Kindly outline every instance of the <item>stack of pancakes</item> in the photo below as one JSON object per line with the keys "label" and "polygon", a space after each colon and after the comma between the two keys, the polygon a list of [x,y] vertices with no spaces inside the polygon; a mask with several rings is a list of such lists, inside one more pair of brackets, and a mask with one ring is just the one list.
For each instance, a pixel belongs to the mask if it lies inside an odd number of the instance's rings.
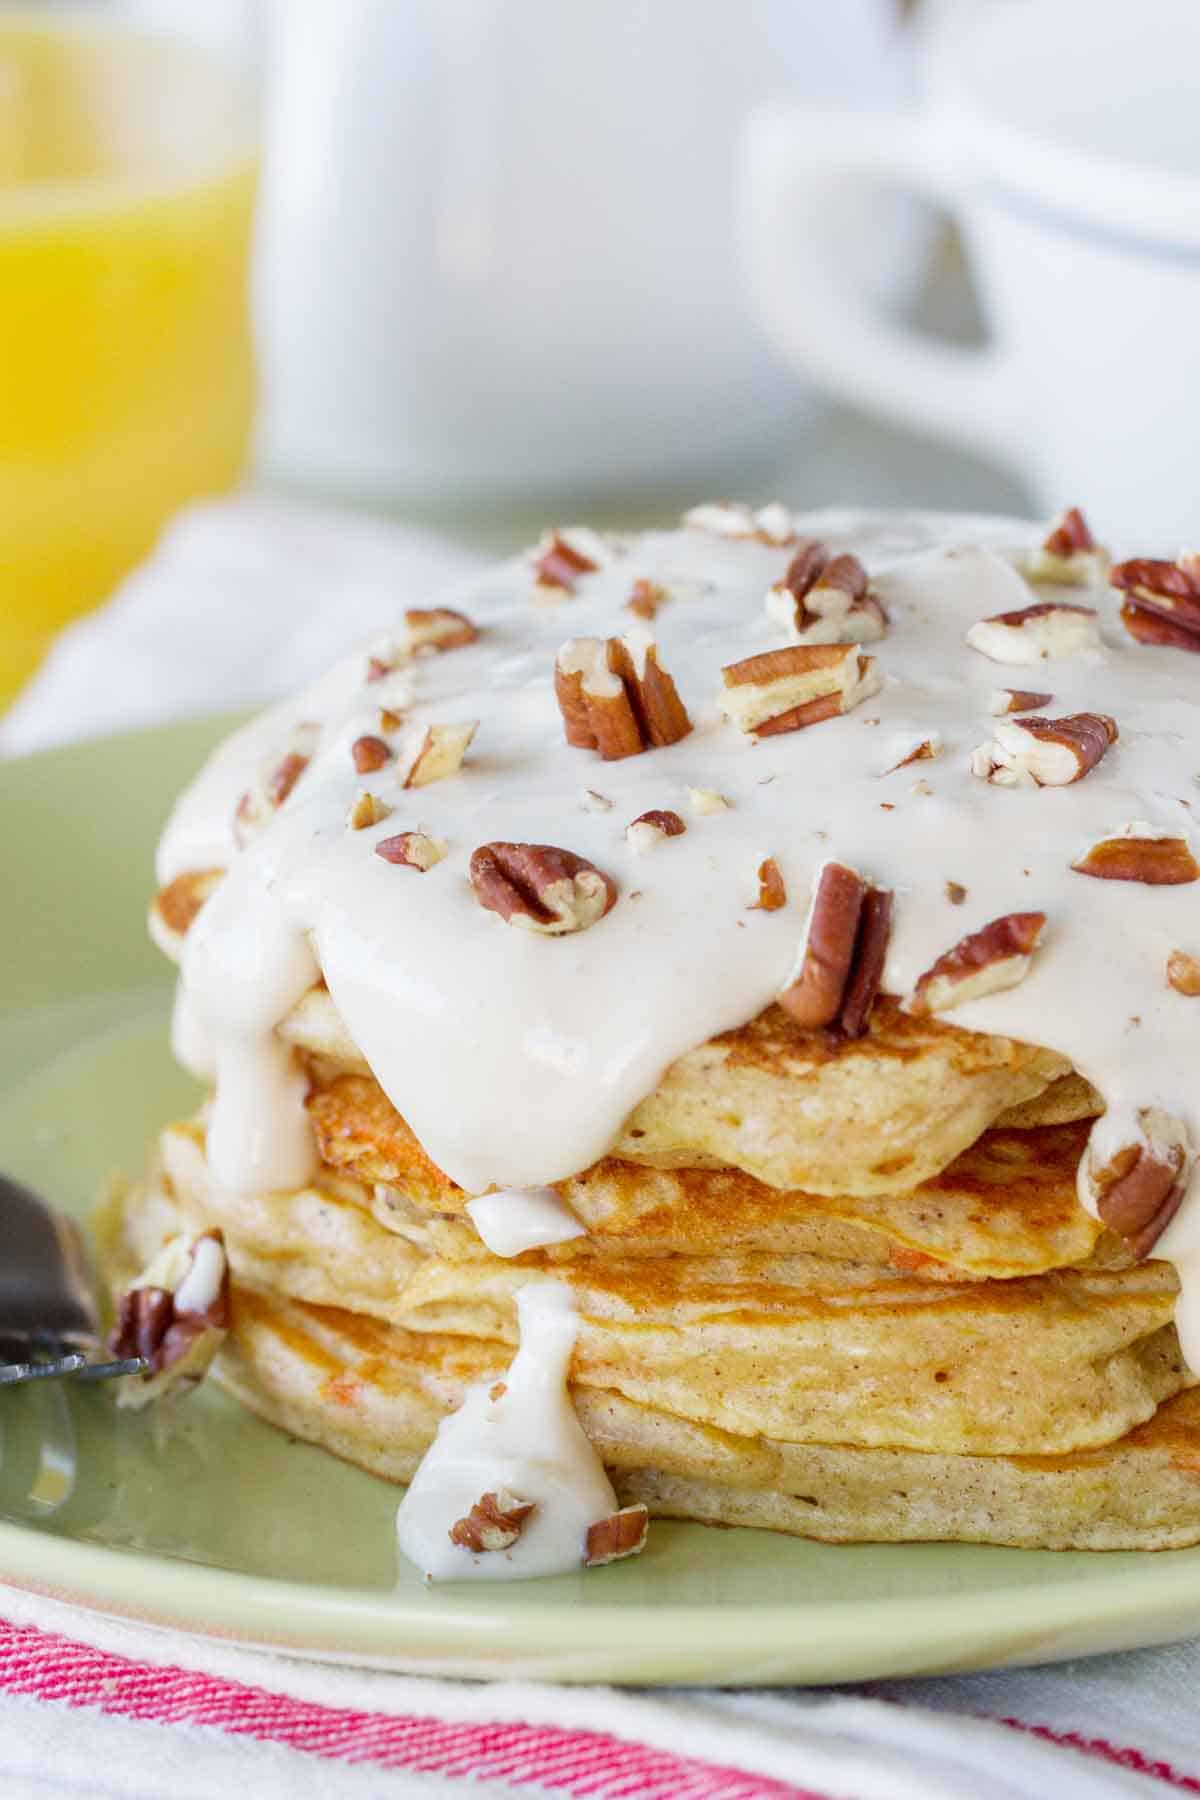
{"label": "stack of pancakes", "polygon": [[[209,1177],[203,1115],[165,1130],[154,1174],[123,1203],[115,1255],[126,1268],[143,1264],[174,1231],[222,1227],[235,1279],[232,1330],[217,1377],[262,1417],[384,1476],[404,1482],[470,1383],[502,1377],[516,1346],[515,1290],[539,1272],[570,1284],[581,1320],[572,1376],[576,1410],[625,1503],[644,1501],[654,1515],[763,1527],[829,1540],[957,1539],[1051,1548],[1168,1548],[1200,1541],[1200,1407],[1171,1322],[1178,1282],[1169,1263],[1138,1262],[1076,1200],[1076,1170],[1101,1100],[1058,1053],[907,1014],[881,996],[860,1040],[799,1029],[777,1005],[678,1059],[628,1119],[610,1154],[555,1188],[584,1231],[572,1240],[504,1259],[487,1251],[466,1209],[471,1198],[436,1167],[374,1078],[323,985],[313,988],[279,1027],[306,1071],[320,1175],[299,1190],[232,1196]],[[155,902],[154,935],[174,954],[212,883],[212,871],[181,876]]]}

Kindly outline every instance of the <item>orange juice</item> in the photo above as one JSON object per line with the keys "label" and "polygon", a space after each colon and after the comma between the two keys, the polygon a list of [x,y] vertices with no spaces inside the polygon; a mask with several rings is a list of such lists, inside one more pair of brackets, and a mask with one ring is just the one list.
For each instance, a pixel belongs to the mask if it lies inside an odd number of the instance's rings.
{"label": "orange juice", "polygon": [[232,484],[243,465],[252,420],[254,387],[248,312],[247,269],[256,166],[246,107],[227,74],[193,51],[131,32],[0,9],[0,706],[38,661],[57,625],[100,600],[149,548],[164,520],[184,501]]}

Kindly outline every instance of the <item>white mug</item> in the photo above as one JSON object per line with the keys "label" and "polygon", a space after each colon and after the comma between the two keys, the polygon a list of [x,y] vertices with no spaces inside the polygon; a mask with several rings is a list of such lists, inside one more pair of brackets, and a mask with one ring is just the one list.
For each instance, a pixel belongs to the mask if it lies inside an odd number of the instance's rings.
{"label": "white mug", "polygon": [[[1004,5],[963,6],[932,35],[927,106],[916,116],[772,107],[752,121],[744,162],[743,237],[749,284],[768,335],[799,371],[861,406],[991,453],[1031,479],[1045,508],[1083,504],[1104,528],[1167,547],[1200,539],[1200,7],[1192,0],[1008,0]],[[990,332],[989,346],[977,351],[932,341],[885,317],[842,264],[829,224],[848,199],[882,185],[913,190],[952,214],[961,228]]]}
{"label": "white mug", "polygon": [[[269,471],[367,499],[427,499],[705,483],[715,468],[764,454],[810,405],[763,342],[738,279],[735,257],[737,145],[750,111],[771,98],[827,94],[878,104],[900,94],[908,68],[891,0],[542,0],[275,0],[267,16],[265,160],[257,289],[264,385],[262,454]],[[901,280],[913,274],[919,242],[912,213],[875,261]]]}

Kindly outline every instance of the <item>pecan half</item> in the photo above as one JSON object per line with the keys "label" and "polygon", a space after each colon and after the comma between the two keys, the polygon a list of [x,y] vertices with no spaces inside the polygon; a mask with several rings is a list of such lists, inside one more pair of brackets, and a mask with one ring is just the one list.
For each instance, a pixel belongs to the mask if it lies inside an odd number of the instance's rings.
{"label": "pecan half", "polygon": [[1110,576],[1113,586],[1127,595],[1120,614],[1128,632],[1139,642],[1200,652],[1200,557],[1187,553],[1173,562],[1157,559],[1132,559],[1116,566]]}
{"label": "pecan half", "polygon": [[632,850],[642,853],[669,837],[681,835],[686,831],[686,825],[680,816],[672,810],[653,809],[642,814],[627,826],[625,836]]}
{"label": "pecan half", "polygon": [[989,698],[989,711],[992,716],[998,716],[1035,711],[1051,703],[1054,697],[1052,693],[1001,688],[993,691]]}
{"label": "pecan half", "polygon": [[476,848],[470,860],[469,875],[478,903],[512,925],[546,935],[562,935],[590,927],[603,918],[616,902],[617,890],[614,881],[588,861],[566,850],[546,845],[496,842]]}
{"label": "pecan half", "polygon": [[792,731],[846,712],[880,689],[882,683],[874,658],[861,654],[855,645],[796,645],[755,655],[722,668],[724,688],[719,700],[721,713],[744,732],[762,737]]}
{"label": "pecan half", "polygon": [[527,1521],[536,1510],[536,1503],[523,1501],[502,1488],[497,1491],[485,1493],[472,1507],[469,1513],[451,1526],[448,1534],[452,1542],[476,1554],[502,1551],[511,1547],[518,1539]]}
{"label": "pecan half", "polygon": [[1111,836],[1096,842],[1079,858],[1071,862],[1072,869],[1084,875],[1102,879],[1137,882],[1147,885],[1184,885],[1200,878],[1200,865],[1194,857],[1187,836],[1182,833],[1167,833],[1152,824],[1134,821],[1127,824]]}
{"label": "pecan half", "polygon": [[624,637],[570,639],[558,652],[555,670],[555,692],[569,745],[596,750],[606,760],[616,760],[679,741],[692,730],[691,721],[669,674],[659,665],[656,645],[648,633],[636,628]]}
{"label": "pecan half", "polygon": [[448,724],[434,724],[425,729],[410,751],[402,784],[403,788],[414,788],[444,779],[458,772],[478,728],[478,720]]}
{"label": "pecan half", "polygon": [[1156,612],[1128,601],[1121,607],[1121,620],[1129,634],[1138,642],[1157,647],[1177,648],[1192,653],[1200,653],[1200,631],[1195,631]]}
{"label": "pecan half", "polygon": [[869,592],[868,576],[861,562],[851,554],[831,557],[824,544],[813,540],[799,548],[783,578],[768,590],[766,608],[769,617],[786,630],[793,642],[804,644],[862,644],[878,640],[886,631],[888,618],[880,600]]}
{"label": "pecan half", "polygon": [[961,939],[920,975],[912,993],[903,1004],[903,1010],[915,1015],[931,1015],[1015,986],[1025,978],[1047,920],[1043,912],[1021,912],[1001,916]]}
{"label": "pecan half", "polygon": [[1192,1158],[1187,1132],[1181,1121],[1158,1108],[1142,1108],[1133,1119],[1116,1117],[1097,1121],[1079,1169],[1079,1197],[1086,1209],[1125,1240],[1136,1260],[1146,1258],[1182,1203]]}
{"label": "pecan half", "polygon": [[375,854],[390,864],[415,868],[421,872],[426,872],[446,857],[448,845],[444,842],[420,831],[408,831],[379,840],[374,847]]}
{"label": "pecan half", "polygon": [[478,640],[479,630],[467,616],[455,610],[446,608],[410,609],[403,614],[409,654],[416,655],[447,652],[470,644]]}
{"label": "pecan half", "polygon": [[1100,643],[1098,619],[1094,609],[1071,604],[1043,602],[986,618],[971,626],[966,635],[967,645],[994,661],[1012,665],[1035,665],[1039,662],[1098,647]]}
{"label": "pecan half", "polygon": [[769,912],[782,909],[787,903],[786,885],[775,858],[767,858],[759,865],[757,873],[758,896],[749,909]]}
{"label": "pecan half", "polygon": [[1083,713],[1055,719],[1033,717],[996,723],[992,742],[978,747],[972,754],[971,769],[974,774],[999,786],[1065,786],[1079,780],[1091,771],[1120,736],[1116,723],[1109,715]]}
{"label": "pecan half", "polygon": [[796,541],[796,533],[790,513],[780,502],[771,503],[755,511],[743,502],[721,500],[695,506],[684,514],[683,523],[687,526],[727,538],[750,539],[775,547],[786,547]]}
{"label": "pecan half", "polygon": [[[1150,637],[1142,634],[1153,630],[1153,619],[1161,619],[1179,632],[1200,634],[1200,560],[1186,555],[1174,562],[1157,559],[1132,559],[1115,566],[1110,575],[1111,584],[1128,596],[1122,616],[1132,633],[1144,641],[1174,643],[1178,641],[1175,636]],[[1200,644],[1189,643],[1185,647],[1200,649]],[[1126,615],[1131,611],[1135,614],[1133,624]]]}
{"label": "pecan half", "polygon": [[862,1036],[881,980],[891,926],[892,892],[872,887],[854,870],[835,862],[827,862],[818,875],[795,971],[778,1001],[795,1023],[805,1029],[828,1028],[845,1037]]}
{"label": "pecan half", "polygon": [[587,1567],[602,1566],[640,1553],[645,1544],[648,1531],[648,1509],[642,1502],[624,1508],[590,1525],[586,1534],[583,1560]]}
{"label": "pecan half", "polygon": [[1182,995],[1189,997],[1200,996],[1200,957],[1178,950],[1170,952],[1167,963],[1167,977],[1168,985]]}
{"label": "pecan half", "polygon": [[356,739],[351,747],[351,754],[355,769],[360,774],[374,772],[385,766],[391,759],[392,753],[387,743],[380,737],[367,734]]}

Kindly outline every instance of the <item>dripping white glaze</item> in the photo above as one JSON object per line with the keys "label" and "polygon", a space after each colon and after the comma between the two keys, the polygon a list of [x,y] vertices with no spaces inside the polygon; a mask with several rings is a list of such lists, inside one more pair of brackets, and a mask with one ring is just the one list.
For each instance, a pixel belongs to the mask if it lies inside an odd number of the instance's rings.
{"label": "dripping white glaze", "polygon": [[[517,1292],[521,1346],[501,1384],[485,1382],[470,1389],[460,1408],[443,1422],[397,1509],[397,1533],[400,1552],[430,1579],[511,1579],[570,1572],[583,1566],[588,1527],[616,1510],[615,1495],[597,1455],[578,1421],[566,1384],[578,1327],[572,1294],[565,1284],[534,1280]],[[504,1491],[535,1508],[511,1548],[477,1554],[451,1541],[449,1531],[486,1494]]]}
{"label": "dripping white glaze", "polygon": [[486,1248],[498,1257],[511,1258],[527,1251],[575,1239],[587,1234],[583,1225],[552,1187],[499,1190],[468,1202],[466,1210]]}
{"label": "dripping white glaze", "polygon": [[[873,645],[884,688],[845,717],[755,744],[719,717],[720,666],[784,642],[764,603],[793,550],[686,528],[629,539],[559,604],[532,603],[529,563],[518,558],[450,599],[482,627],[479,642],[367,683],[365,650],[231,739],[180,802],[160,848],[159,877],[228,864],[231,871],[190,931],[182,976],[194,1038],[207,1039],[218,1071],[211,1144],[219,1178],[231,1187],[286,1185],[310,1172],[302,1098],[273,1029],[318,970],[365,1060],[435,1162],[468,1192],[541,1186],[575,1174],[607,1151],[623,1121],[679,1054],[755,1015],[774,998],[793,967],[816,867],[836,855],[897,895],[883,988],[900,995],[956,940],[1004,912],[1043,909],[1049,925],[1023,984],[955,1010],[955,1024],[1039,1043],[1064,1053],[1117,1110],[1157,1106],[1181,1119],[1200,1145],[1200,1100],[1193,1072],[1200,1004],[1168,989],[1163,971],[1172,950],[1200,950],[1198,890],[1093,880],[1071,871],[1070,861],[1133,818],[1192,835],[1200,757],[1197,664],[1185,653],[1132,643],[1106,590],[1060,592],[1101,612],[1102,645],[1041,664],[1048,716],[1088,710],[1113,714],[1121,740],[1085,779],[1067,788],[1003,790],[969,774],[970,751],[990,734],[997,665],[965,644],[972,623],[1059,592],[1028,587],[1013,565],[1039,530],[1010,522],[839,513],[797,518],[797,531],[861,555],[892,618],[887,636]],[[672,593],[654,621],[661,663],[673,676],[696,729],[678,744],[612,764],[566,745],[553,693],[554,654],[567,639],[621,632],[633,621],[623,607],[638,578]],[[589,858],[617,881],[619,901],[599,925],[553,940],[514,930],[477,904],[465,874],[473,848],[496,839],[551,843]],[[411,724],[479,720],[471,755],[453,778],[407,793],[388,770],[356,777],[349,745],[377,727],[379,707],[407,707]],[[231,829],[236,804],[307,721],[321,726],[312,764],[269,826],[237,855]],[[448,856],[427,874],[389,865],[372,853],[379,838],[418,826],[448,843]],[[688,831],[638,858],[624,839],[627,824],[654,807],[679,811]],[[783,874],[789,903],[777,912],[751,911],[758,864],[771,855]],[[345,815],[365,786],[393,809],[381,826],[351,832]],[[1188,1276],[1179,1323],[1200,1367],[1200,1286]],[[881,775],[894,742],[937,741],[938,757]],[[688,790],[724,795],[727,808],[700,814]],[[1185,1205],[1163,1245],[1182,1244],[1192,1209]],[[949,903],[947,881],[967,888],[962,905]]]}

